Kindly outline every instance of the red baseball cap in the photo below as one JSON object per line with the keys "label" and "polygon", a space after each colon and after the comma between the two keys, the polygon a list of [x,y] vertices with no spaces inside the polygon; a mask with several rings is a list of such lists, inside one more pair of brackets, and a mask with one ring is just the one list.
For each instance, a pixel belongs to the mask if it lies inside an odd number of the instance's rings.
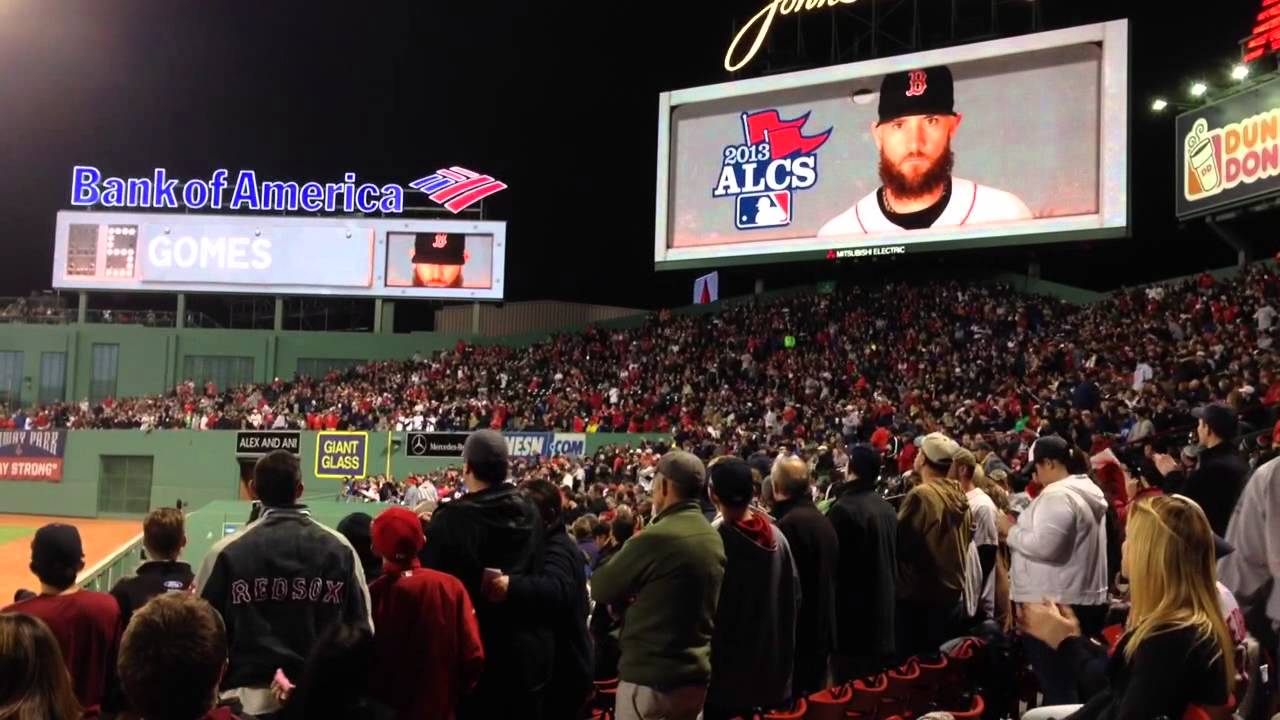
{"label": "red baseball cap", "polygon": [[408,567],[425,545],[425,538],[418,516],[407,508],[393,507],[382,512],[373,522],[371,535],[373,549],[383,559],[385,564],[400,568]]}

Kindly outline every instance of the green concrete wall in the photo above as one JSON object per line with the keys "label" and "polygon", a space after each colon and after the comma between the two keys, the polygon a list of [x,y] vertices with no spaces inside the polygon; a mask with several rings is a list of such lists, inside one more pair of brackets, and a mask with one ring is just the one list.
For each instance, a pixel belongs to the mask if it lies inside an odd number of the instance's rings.
{"label": "green concrete wall", "polygon": [[[62,482],[57,483],[0,481],[0,512],[81,517],[98,517],[99,478],[103,456],[151,456],[153,465],[150,508],[174,506],[179,498],[188,506],[198,508],[215,501],[239,500],[239,464],[235,453],[236,431],[189,431],[85,430],[68,432]],[[398,478],[461,464],[460,459],[412,458],[405,456],[404,433],[370,432],[367,461],[369,474],[391,473]],[[301,432],[300,461],[306,495],[336,493],[340,481],[314,477],[317,432]],[[645,439],[670,439],[669,435],[588,434],[586,447],[589,455],[607,444],[636,444]],[[395,447],[389,458],[387,451],[389,442]]]}

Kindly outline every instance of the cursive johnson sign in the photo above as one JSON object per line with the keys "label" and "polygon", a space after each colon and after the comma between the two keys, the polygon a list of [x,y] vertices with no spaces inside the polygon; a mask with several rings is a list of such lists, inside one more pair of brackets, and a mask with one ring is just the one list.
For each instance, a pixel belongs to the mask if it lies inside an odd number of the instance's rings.
{"label": "cursive johnson sign", "polygon": [[[732,40],[726,52],[724,66],[727,71],[734,72],[746,65],[757,53],[771,29],[775,17],[828,8],[843,4],[853,4],[857,0],[771,0],[745,23]],[[750,46],[740,58],[735,60],[739,46],[747,37],[752,39]]]}

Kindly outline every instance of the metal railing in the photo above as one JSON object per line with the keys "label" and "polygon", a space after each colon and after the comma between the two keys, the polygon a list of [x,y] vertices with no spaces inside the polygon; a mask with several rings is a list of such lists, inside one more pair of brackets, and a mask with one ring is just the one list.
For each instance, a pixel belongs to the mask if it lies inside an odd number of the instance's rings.
{"label": "metal railing", "polygon": [[118,549],[111,555],[82,572],[77,579],[77,585],[82,589],[103,592],[108,592],[119,580],[132,574],[142,562],[142,549],[143,535],[140,533]]}

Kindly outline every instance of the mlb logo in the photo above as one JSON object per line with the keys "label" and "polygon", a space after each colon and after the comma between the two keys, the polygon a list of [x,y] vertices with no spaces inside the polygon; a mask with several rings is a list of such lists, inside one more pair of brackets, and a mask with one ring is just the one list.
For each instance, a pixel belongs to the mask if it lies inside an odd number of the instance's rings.
{"label": "mlb logo", "polygon": [[737,197],[737,211],[735,217],[736,227],[741,230],[786,226],[790,224],[792,219],[792,198],[790,190],[744,194]]}

